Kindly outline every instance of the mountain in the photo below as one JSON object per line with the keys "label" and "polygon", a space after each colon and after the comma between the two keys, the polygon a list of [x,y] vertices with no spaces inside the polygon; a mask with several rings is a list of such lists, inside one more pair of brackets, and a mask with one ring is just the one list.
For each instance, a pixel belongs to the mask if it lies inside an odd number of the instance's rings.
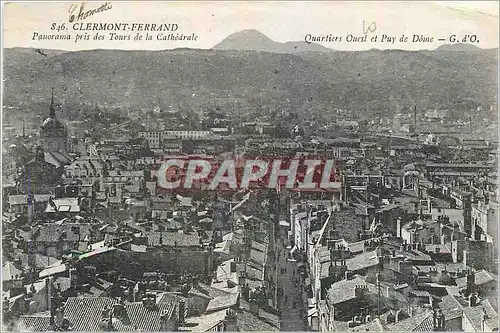
{"label": "mountain", "polygon": [[12,54],[13,56],[9,58],[9,67],[15,67],[22,68],[26,66],[30,66],[46,58],[49,58],[56,55],[62,54],[67,51],[45,49],[23,48],[10,48],[7,54]]}
{"label": "mountain", "polygon": [[27,117],[31,115],[41,120],[47,111],[50,100],[50,87],[54,87],[57,102],[67,118],[77,115],[83,105],[98,104],[100,110],[116,107],[138,111],[155,109],[159,98],[166,107],[177,108],[182,102],[197,112],[212,106],[235,116],[268,114],[279,110],[290,110],[306,116],[313,114],[333,114],[336,107],[364,113],[368,116],[375,114],[389,116],[417,105],[419,109],[432,108],[448,108],[453,116],[464,117],[479,106],[488,111],[491,104],[496,106],[497,90],[497,50],[483,50],[472,52],[378,50],[351,52],[307,52],[284,54],[248,51],[202,50],[186,49],[154,51],[94,50],[59,53],[49,56],[38,55],[34,50],[4,49],[4,107],[4,117],[12,116],[13,108],[20,108]]}
{"label": "mountain", "polygon": [[214,50],[222,50],[259,51],[273,53],[287,53],[310,52],[332,52],[333,50],[316,43],[306,43],[305,41],[287,42],[283,43],[275,42],[263,34],[256,30],[245,30],[243,31],[232,34],[213,47]]}
{"label": "mountain", "polygon": [[454,44],[446,44],[442,45],[435,49],[437,51],[442,51],[461,52],[477,52],[482,51],[482,49],[474,45],[465,43],[458,43]]}

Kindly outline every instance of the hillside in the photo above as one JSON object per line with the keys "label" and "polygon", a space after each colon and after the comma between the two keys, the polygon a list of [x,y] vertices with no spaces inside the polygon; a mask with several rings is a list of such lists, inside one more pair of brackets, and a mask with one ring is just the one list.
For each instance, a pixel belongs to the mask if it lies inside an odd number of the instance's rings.
{"label": "hillside", "polygon": [[436,47],[436,51],[443,51],[468,52],[478,52],[482,51],[482,49],[474,45],[465,43],[457,43],[455,44],[446,44],[442,45],[437,48]]}
{"label": "hillside", "polygon": [[273,53],[287,53],[310,52],[333,52],[333,50],[316,43],[307,43],[303,41],[279,43],[272,40],[256,30],[246,30],[232,34],[213,47],[214,50],[258,51]]}
{"label": "hillside", "polygon": [[[492,104],[496,104],[497,60],[496,50],[483,50],[476,52],[423,51],[413,52],[397,50],[384,51],[374,50],[359,52],[305,52],[298,54],[282,54],[248,51],[202,50],[183,49],[164,51],[141,51],[97,50],[61,53],[36,59],[24,49],[4,49],[4,106],[22,107],[24,112],[41,117],[47,110],[51,85],[55,88],[56,98],[68,118],[83,104],[97,103],[101,107],[125,107],[140,110],[150,110],[158,105],[159,100],[167,107],[175,108],[181,103],[188,104],[191,109],[198,111],[209,105],[214,105],[231,114],[269,112],[284,109],[305,113],[327,113],[335,107],[371,114],[389,115],[416,105],[420,108],[448,107],[459,116],[464,116],[481,104],[485,110]],[[4,115],[9,118],[9,110],[4,110]]]}

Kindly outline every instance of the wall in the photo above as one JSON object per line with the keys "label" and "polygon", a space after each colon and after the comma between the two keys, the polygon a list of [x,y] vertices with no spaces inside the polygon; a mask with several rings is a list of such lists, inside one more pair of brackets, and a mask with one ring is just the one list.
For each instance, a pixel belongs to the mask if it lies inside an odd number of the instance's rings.
{"label": "wall", "polygon": [[[154,271],[158,270],[168,274],[180,274],[184,273],[197,274],[206,274],[211,273],[212,265],[212,255],[207,252],[199,250],[192,250],[186,249],[178,254],[171,251],[158,249],[153,249],[146,252],[138,252],[122,250],[116,251],[117,262],[121,272],[142,275],[143,272],[150,271]],[[129,272],[131,263],[132,263],[134,268],[133,272]]]}
{"label": "wall", "polygon": [[209,299],[203,297],[190,294],[187,302],[188,310],[189,315],[193,315],[194,316],[203,314],[209,302]]}
{"label": "wall", "polygon": [[462,320],[461,316],[450,320],[446,320],[445,323],[445,329],[448,331],[453,331],[455,332],[462,331]]}

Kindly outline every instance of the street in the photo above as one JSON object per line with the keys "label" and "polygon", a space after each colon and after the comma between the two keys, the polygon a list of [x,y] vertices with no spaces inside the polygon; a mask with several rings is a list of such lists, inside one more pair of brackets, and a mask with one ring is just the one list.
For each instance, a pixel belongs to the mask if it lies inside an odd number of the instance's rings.
{"label": "street", "polygon": [[288,260],[284,255],[280,257],[279,264],[279,278],[278,280],[283,289],[283,296],[280,303],[281,307],[280,329],[283,331],[303,331],[307,330],[303,317],[303,303],[301,295],[300,286],[294,282],[297,277],[297,262]]}

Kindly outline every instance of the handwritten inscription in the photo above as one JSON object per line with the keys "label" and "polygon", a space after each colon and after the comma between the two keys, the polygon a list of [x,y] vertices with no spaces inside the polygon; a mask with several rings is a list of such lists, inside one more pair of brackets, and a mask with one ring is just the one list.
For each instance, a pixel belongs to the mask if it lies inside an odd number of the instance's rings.
{"label": "handwritten inscription", "polygon": [[372,22],[366,26],[366,24],[364,20],[363,21],[363,32],[365,36],[366,34],[367,36],[368,32],[372,32],[372,33],[376,32],[377,28],[377,27],[375,22]]}
{"label": "handwritten inscription", "polygon": [[113,8],[110,2],[105,2],[104,4],[96,8],[91,9],[89,10],[85,10],[84,3],[81,3],[79,6],[75,4],[72,4],[69,9],[69,22],[72,23],[72,22],[84,20],[98,13],[106,11],[107,11]]}

